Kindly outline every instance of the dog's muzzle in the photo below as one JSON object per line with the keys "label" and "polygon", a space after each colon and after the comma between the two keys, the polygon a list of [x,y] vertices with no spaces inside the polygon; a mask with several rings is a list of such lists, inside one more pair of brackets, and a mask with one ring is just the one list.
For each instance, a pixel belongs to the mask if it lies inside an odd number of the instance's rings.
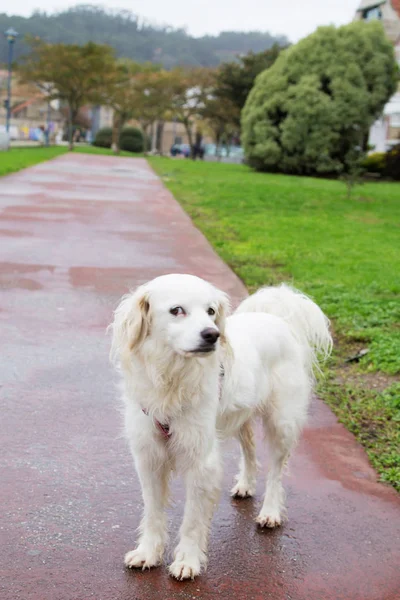
{"label": "dog's muzzle", "polygon": [[216,347],[216,343],[220,335],[219,331],[215,328],[209,327],[201,331],[200,335],[203,341],[198,348],[193,351],[196,353],[209,353],[214,351]]}

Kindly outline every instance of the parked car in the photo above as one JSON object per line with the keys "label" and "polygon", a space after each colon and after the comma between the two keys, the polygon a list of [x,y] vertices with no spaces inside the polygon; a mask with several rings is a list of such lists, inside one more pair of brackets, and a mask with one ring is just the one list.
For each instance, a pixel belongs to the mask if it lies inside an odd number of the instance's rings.
{"label": "parked car", "polygon": [[187,144],[175,144],[171,147],[170,152],[171,156],[177,156],[182,155],[186,158],[190,156],[190,146]]}

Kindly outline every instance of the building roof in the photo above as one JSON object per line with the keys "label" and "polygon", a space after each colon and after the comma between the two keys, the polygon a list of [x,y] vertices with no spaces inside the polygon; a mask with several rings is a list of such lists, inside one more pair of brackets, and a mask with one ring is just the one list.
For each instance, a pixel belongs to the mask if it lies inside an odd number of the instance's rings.
{"label": "building roof", "polygon": [[362,11],[385,4],[386,4],[387,0],[361,0],[360,4],[357,10],[357,12]]}
{"label": "building roof", "polygon": [[26,100],[11,108],[11,114],[13,115],[17,114],[26,107],[30,106],[30,105],[35,103],[38,99],[42,100],[42,98],[38,97],[33,97],[33,98]]}
{"label": "building roof", "polygon": [[400,19],[400,0],[361,0],[360,4],[356,11],[357,13],[372,8],[380,6],[386,4],[390,4],[393,9],[397,14]]}

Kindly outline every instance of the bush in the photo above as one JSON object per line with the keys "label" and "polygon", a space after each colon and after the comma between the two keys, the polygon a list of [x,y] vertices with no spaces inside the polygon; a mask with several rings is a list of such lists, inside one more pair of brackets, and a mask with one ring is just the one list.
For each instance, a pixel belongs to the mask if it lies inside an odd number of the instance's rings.
{"label": "bush", "polygon": [[[120,142],[120,149],[131,152],[136,153],[142,152],[144,147],[143,140],[143,135],[140,129],[133,127],[127,127],[121,130],[119,142]],[[105,148],[111,148],[112,144],[112,127],[104,127],[97,132],[93,145]]]}
{"label": "bush", "polygon": [[96,146],[104,148],[111,148],[112,142],[112,128],[110,127],[106,127],[99,129],[93,142],[93,145]]}
{"label": "bush", "polygon": [[319,28],[316,32],[280,53],[279,57],[271,67],[259,75],[249,95],[242,113],[242,139],[248,163],[257,169],[302,174],[340,174],[350,172],[354,161],[358,162],[363,152],[370,127],[397,87],[398,68],[395,59],[393,46],[386,37],[381,23],[358,21],[337,29],[332,26]]}
{"label": "bush", "polygon": [[144,148],[144,143],[142,131],[140,129],[133,127],[126,127],[121,131],[120,138],[120,149],[123,150],[135,153],[143,152]]}
{"label": "bush", "polygon": [[368,155],[362,162],[362,168],[368,173],[372,173],[382,175],[384,175],[386,168],[386,153],[382,152],[376,152]]}
{"label": "bush", "polygon": [[386,155],[386,163],[385,176],[390,178],[394,180],[400,181],[400,143],[391,149]]}

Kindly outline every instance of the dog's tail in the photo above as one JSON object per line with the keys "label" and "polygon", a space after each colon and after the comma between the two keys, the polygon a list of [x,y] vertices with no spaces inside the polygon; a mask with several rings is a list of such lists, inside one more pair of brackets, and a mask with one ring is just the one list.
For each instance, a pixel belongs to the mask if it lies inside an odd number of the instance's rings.
{"label": "dog's tail", "polygon": [[329,328],[329,320],[318,306],[306,295],[286,284],[282,284],[279,286],[262,288],[253,295],[244,300],[237,309],[236,313],[251,312],[262,312],[274,315],[281,318],[287,322],[294,335],[306,350],[306,354],[311,368],[319,369],[318,363],[320,359],[325,359],[330,355],[332,348],[332,339]]}

